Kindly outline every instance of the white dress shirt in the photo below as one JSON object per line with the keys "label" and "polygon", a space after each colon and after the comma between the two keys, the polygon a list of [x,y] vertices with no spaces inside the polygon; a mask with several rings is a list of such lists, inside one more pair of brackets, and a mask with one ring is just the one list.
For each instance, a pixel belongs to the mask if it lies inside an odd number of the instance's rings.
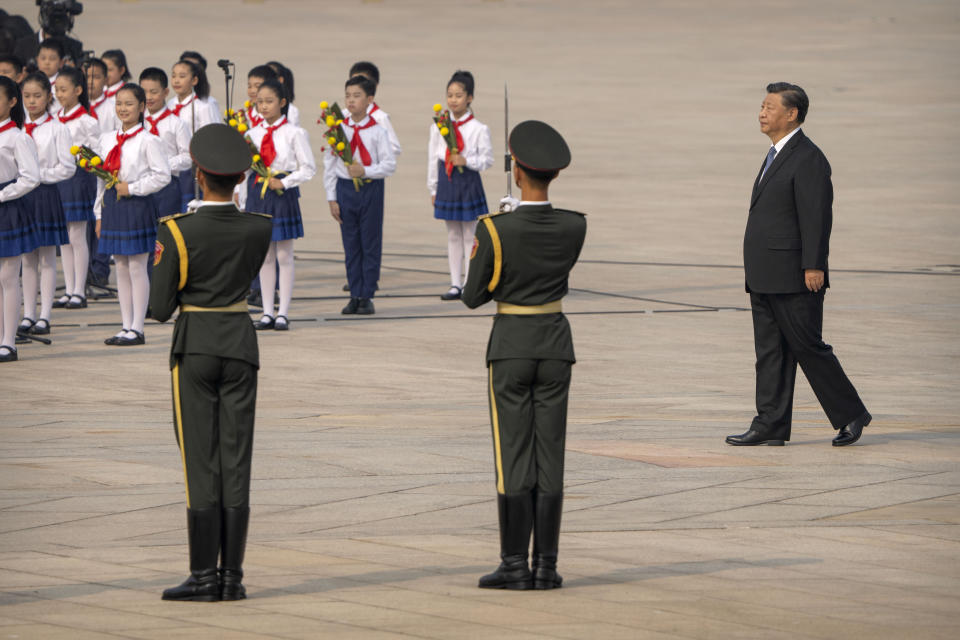
{"label": "white dress shirt", "polygon": [[[396,169],[396,158],[386,130],[383,126],[379,124],[359,131],[363,143],[371,157],[371,165],[364,167],[364,179],[383,179],[393,174]],[[328,201],[336,201],[336,186],[338,178],[352,179],[342,159],[328,148],[324,155],[324,184]],[[368,124],[371,116],[367,116],[358,124],[351,119],[345,120],[340,126],[344,129],[348,143],[353,139],[354,131],[352,125],[364,126]],[[359,154],[354,154],[354,162],[360,162]]]}
{"label": "white dress shirt", "polygon": [[[127,140],[121,150],[121,167],[118,175],[119,181],[128,182],[131,196],[145,196],[159,191],[170,182],[170,170],[165,147],[160,138],[151,134],[146,130]],[[118,134],[122,133],[131,134],[143,126],[138,124],[127,132],[117,131],[103,134],[94,149],[105,162],[110,151],[116,146]],[[95,218],[99,220],[101,216],[103,195],[105,191],[105,182],[98,178],[97,197],[94,207]]]}
{"label": "white dress shirt", "polygon": [[179,103],[184,105],[178,114],[192,136],[195,131],[204,126],[211,123],[215,123],[221,120],[219,113],[214,112],[210,104],[196,98],[196,94],[192,93],[181,102],[176,96],[167,102],[167,107],[176,113],[175,108]]}
{"label": "white dress shirt", "polygon": [[99,98],[90,100],[91,108],[96,115],[96,119],[100,130],[100,134],[115,131],[120,128],[120,123],[116,113],[115,99],[102,94]]}
{"label": "white dress shirt", "polygon": [[[170,113],[157,122],[157,126],[159,138],[163,141],[172,175],[178,175],[192,167],[192,160],[189,149],[191,135],[183,121],[178,117]],[[147,114],[152,118],[156,119],[162,116],[164,112],[169,112],[168,108],[164,107],[158,114]],[[148,133],[152,130],[149,122],[145,120],[144,125]]]}
{"label": "white dress shirt", "polygon": [[[472,170],[480,172],[489,168],[494,165],[494,158],[489,127],[474,118],[462,126],[459,130],[464,143],[464,149],[460,150],[460,154],[466,158],[466,167]],[[428,150],[427,186],[431,195],[435,196],[437,191],[438,177],[438,160],[445,160],[447,145],[436,124],[432,123],[430,127]],[[455,121],[460,122],[472,115],[469,111]]]}
{"label": "white dress shirt", "polygon": [[[44,184],[54,184],[70,178],[74,175],[76,168],[73,157],[70,153],[70,148],[73,144],[68,128],[55,117],[45,112],[36,122],[37,126],[33,131],[33,139],[36,146],[40,173],[40,181]],[[34,122],[27,116],[27,122]]]}
{"label": "white dress shirt", "polygon": [[[310,147],[308,136],[305,130],[287,121],[285,116],[281,116],[272,126],[277,126],[272,135],[273,143],[277,154],[270,167],[275,173],[288,173],[281,180],[285,189],[296,187],[310,180],[315,176],[317,169],[313,153]],[[265,120],[248,131],[250,139],[259,150],[269,126]],[[235,190],[239,197],[240,208],[244,208],[246,204],[246,183],[241,183]],[[253,170],[248,170],[247,175],[251,174]]]}
{"label": "white dress shirt", "polygon": [[[22,197],[34,189],[40,182],[40,172],[38,156],[34,140],[21,129],[14,127],[0,133],[0,184],[14,180],[16,181],[0,190],[0,202],[7,202]],[[0,127],[4,126],[12,120],[8,118],[0,122]]]}
{"label": "white dress shirt", "polygon": [[[84,146],[91,147],[96,144],[101,134],[99,122],[93,117],[86,113],[79,117],[62,124],[68,128],[73,145]],[[78,103],[65,114],[62,109],[57,113],[57,118],[73,116],[83,106]]]}
{"label": "white dress shirt", "polygon": [[[402,153],[402,149],[398,138],[392,125],[389,115],[379,107],[375,102],[367,107],[367,115],[371,115],[376,122],[385,129],[395,157],[399,157]],[[346,117],[349,119],[349,114],[345,113]]]}

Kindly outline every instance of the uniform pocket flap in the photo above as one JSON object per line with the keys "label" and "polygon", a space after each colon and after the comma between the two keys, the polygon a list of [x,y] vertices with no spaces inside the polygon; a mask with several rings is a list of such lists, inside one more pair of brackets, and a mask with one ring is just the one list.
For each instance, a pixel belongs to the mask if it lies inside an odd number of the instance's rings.
{"label": "uniform pocket flap", "polygon": [[774,237],[768,238],[767,245],[767,249],[780,250],[802,250],[802,243],[800,238],[796,237]]}

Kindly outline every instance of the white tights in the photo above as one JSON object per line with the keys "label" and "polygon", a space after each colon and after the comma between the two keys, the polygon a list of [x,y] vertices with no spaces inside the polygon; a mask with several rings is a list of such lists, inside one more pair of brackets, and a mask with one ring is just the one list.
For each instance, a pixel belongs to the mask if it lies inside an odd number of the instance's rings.
{"label": "white tights", "polygon": [[452,221],[445,221],[448,234],[448,260],[452,286],[462,288],[465,283],[465,273],[464,264],[468,266],[474,240],[477,221]]}
{"label": "white tights", "polygon": [[295,271],[294,266],[294,260],[293,239],[270,242],[270,247],[260,271],[261,294],[263,302],[263,314],[274,317],[274,290],[277,283],[277,275],[276,263],[279,263],[279,307],[276,315],[287,317],[292,298]]}
{"label": "white tights", "polygon": [[89,251],[86,238],[87,221],[77,221],[75,222],[67,222],[67,228],[69,239],[69,245],[61,245],[61,259],[63,268],[65,285],[65,295],[84,297],[86,289],[86,280],[89,263]]}
{"label": "white tights", "polygon": [[122,319],[122,328],[143,332],[145,315],[148,306],[149,290],[149,281],[147,273],[147,266],[148,252],[134,255],[114,255],[116,269],[117,287]]}
{"label": "white tights", "polygon": [[24,317],[33,320],[37,319],[36,315],[38,284],[40,296],[40,313],[39,318],[49,321],[56,287],[56,246],[44,246],[22,255],[22,261],[23,269],[22,274],[24,313]]}
{"label": "white tights", "polygon": [[0,346],[15,347],[16,332],[18,324],[20,308],[19,299],[19,277],[21,265],[21,255],[0,258]]}

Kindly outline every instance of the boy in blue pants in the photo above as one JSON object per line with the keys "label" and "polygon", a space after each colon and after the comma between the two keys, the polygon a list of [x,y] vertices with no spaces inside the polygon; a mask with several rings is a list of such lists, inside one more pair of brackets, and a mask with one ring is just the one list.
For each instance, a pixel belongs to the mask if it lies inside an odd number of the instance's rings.
{"label": "boy in blue pants", "polygon": [[351,300],[342,310],[343,314],[371,315],[375,312],[372,298],[377,289],[381,263],[384,199],[384,178],[393,174],[396,168],[396,159],[386,130],[366,113],[373,100],[375,85],[368,79],[360,75],[350,78],[345,85],[345,102],[349,117],[341,125],[349,142],[354,161],[347,166],[333,149],[324,157],[324,183],[332,217],[340,224]]}

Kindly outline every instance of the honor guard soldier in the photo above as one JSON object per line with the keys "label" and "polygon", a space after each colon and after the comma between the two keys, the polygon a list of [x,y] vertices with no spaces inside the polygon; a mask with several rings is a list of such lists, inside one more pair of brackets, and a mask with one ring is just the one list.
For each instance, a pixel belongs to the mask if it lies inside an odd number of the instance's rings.
{"label": "honor guard soldier", "polygon": [[150,299],[154,319],[164,322],[180,307],[173,333],[171,356],[174,420],[185,476],[190,567],[191,575],[182,585],[163,591],[164,600],[218,601],[243,599],[242,568],[249,516],[249,494],[258,364],[259,360],[257,338],[247,310],[246,297],[250,283],[262,265],[270,243],[272,228],[270,215],[241,212],[232,201],[234,187],[242,182],[252,156],[242,136],[225,124],[211,124],[199,129],[189,145],[191,155],[198,168],[197,181],[205,196],[194,211],[162,218],[159,222]]}
{"label": "honor guard soldier", "polygon": [[[560,134],[544,122],[527,121],[517,125],[509,136],[509,148],[514,160],[513,178],[523,197],[514,211],[481,216],[462,299],[470,309],[495,299],[497,306],[487,352],[489,396],[495,458],[499,523],[502,563],[494,572],[479,579],[480,588],[549,589],[561,587],[562,578],[555,572],[562,506],[567,401],[572,365],[575,361],[571,331],[560,302],[568,291],[568,277],[580,254],[586,231],[585,215],[552,207],[548,199],[548,185],[571,160],[569,148]],[[531,530],[533,534],[532,572],[527,560]]]}

